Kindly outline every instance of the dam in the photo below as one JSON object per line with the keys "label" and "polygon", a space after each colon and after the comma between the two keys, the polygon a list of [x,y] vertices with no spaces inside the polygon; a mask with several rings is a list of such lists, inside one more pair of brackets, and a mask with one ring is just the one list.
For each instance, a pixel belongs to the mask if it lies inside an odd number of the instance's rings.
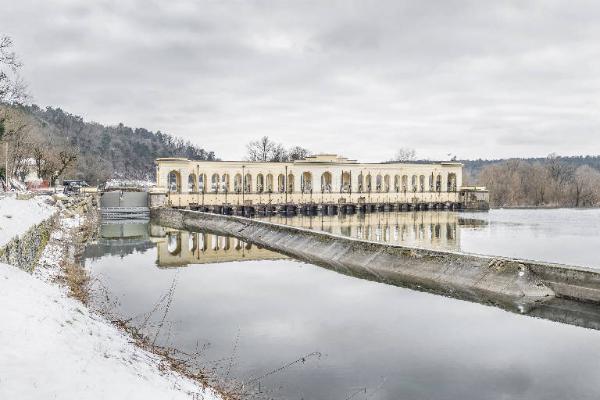
{"label": "dam", "polygon": [[[600,309],[597,304],[551,295],[539,301],[499,297],[475,291],[434,291],[423,285],[409,286],[402,275],[380,269],[386,251],[375,252],[362,270],[341,257],[326,261],[301,256],[302,246],[291,247],[286,239],[306,243],[303,234],[269,233],[234,224],[193,226],[188,215],[185,229],[170,228],[156,218],[133,225],[127,222],[102,224],[97,243],[89,243],[85,264],[99,290],[91,292],[102,306],[109,297],[114,303],[112,311],[158,342],[191,354],[201,350],[200,364],[232,379],[231,385],[247,396],[281,399],[304,397],[311,400],[347,398],[358,392],[372,400],[394,400],[400,398],[525,398],[529,399],[596,398],[600,393],[597,386],[599,353]],[[274,224],[316,233],[315,237],[344,237],[364,251],[362,244],[415,250],[415,254],[395,255],[417,261],[424,250],[447,253],[448,268],[458,268],[451,258],[463,252],[493,254],[487,260],[511,258],[517,260],[538,259],[537,264],[560,262],[579,270],[600,270],[593,244],[600,240],[596,228],[600,218],[598,210],[494,210],[487,212],[424,211],[342,215],[293,216],[273,215],[253,219],[257,225]],[[319,246],[324,257],[337,253],[337,245],[324,240]],[[290,247],[285,255],[265,243]],[[209,219],[233,219],[237,217],[208,214]],[[193,211],[167,210],[176,214],[200,214]],[[291,365],[256,382],[259,378],[286,365]],[[161,301],[171,292],[172,302]],[[551,279],[541,278],[545,288]]]}
{"label": "dam", "polygon": [[333,154],[320,154],[291,162],[200,161],[177,158],[160,158],[156,160],[156,186],[150,193],[150,202],[152,207],[161,205],[227,214],[247,215],[280,212],[291,213],[344,213],[404,210],[450,210],[469,209],[485,210],[489,208],[489,192],[483,187],[463,186],[462,164],[457,162],[381,163],[363,163]]}

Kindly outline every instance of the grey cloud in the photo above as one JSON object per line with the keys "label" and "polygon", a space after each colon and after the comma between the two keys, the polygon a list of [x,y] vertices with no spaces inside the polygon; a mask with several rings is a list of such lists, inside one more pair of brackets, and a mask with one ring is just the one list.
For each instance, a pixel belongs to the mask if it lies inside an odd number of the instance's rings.
{"label": "grey cloud", "polygon": [[238,2],[188,1],[100,1],[91,3],[63,0],[42,2],[23,1],[9,4],[12,12],[0,15],[1,31],[12,35],[26,65],[25,73],[36,101],[42,105],[56,105],[102,123],[122,122],[181,135],[229,159],[242,158],[246,141],[267,134],[279,141],[307,146],[316,151],[333,151],[366,161],[388,159],[399,146],[416,147],[419,155],[439,159],[450,153],[463,157],[541,156],[554,151],[566,154],[587,153],[598,150],[600,70],[600,5],[594,2],[503,1],[499,2],[462,1],[426,2],[413,1],[293,2],[260,1]]}

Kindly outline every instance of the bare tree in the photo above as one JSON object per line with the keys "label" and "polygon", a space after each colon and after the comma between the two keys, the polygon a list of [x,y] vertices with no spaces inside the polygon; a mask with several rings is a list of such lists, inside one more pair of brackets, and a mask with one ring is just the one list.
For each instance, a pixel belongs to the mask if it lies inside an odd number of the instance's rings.
{"label": "bare tree", "polygon": [[586,165],[578,167],[573,176],[572,189],[571,188],[573,206],[578,207],[593,206],[597,204],[600,199],[600,172]]}
{"label": "bare tree", "polygon": [[269,137],[265,136],[258,140],[249,142],[247,145],[247,154],[246,159],[250,161],[277,162],[284,162],[303,159],[310,155],[310,151],[299,146],[294,146],[289,151],[280,143],[273,142]]}
{"label": "bare tree", "polygon": [[414,161],[416,158],[416,150],[411,148],[405,147],[401,147],[396,153],[394,157],[391,161],[398,162],[405,162]]}
{"label": "bare tree", "polygon": [[289,160],[293,161],[296,160],[301,160],[311,155],[311,152],[307,149],[300,146],[293,146],[288,152],[288,156]]}
{"label": "bare tree", "polygon": [[7,36],[0,36],[0,102],[9,103],[18,103],[26,100],[27,96],[25,84],[18,72],[22,65],[15,53],[12,49],[13,43],[11,38]]}
{"label": "bare tree", "polygon": [[264,162],[269,161],[275,143],[270,140],[268,136],[264,136],[260,139],[247,144],[247,161],[262,161]]}
{"label": "bare tree", "polygon": [[289,158],[288,153],[282,144],[274,144],[271,150],[271,153],[269,157],[269,161],[274,162],[284,162],[289,161]]}

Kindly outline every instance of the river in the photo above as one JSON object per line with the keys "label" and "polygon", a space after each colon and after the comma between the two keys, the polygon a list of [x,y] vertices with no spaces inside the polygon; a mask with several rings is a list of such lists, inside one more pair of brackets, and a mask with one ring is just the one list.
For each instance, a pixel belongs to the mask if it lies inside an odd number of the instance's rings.
{"label": "river", "polygon": [[[143,223],[101,225],[99,239],[86,248],[85,264],[94,278],[93,302],[138,327],[159,343],[190,353],[200,351],[203,368],[212,369],[215,377],[252,394],[249,398],[322,400],[369,399],[373,400],[420,399],[595,399],[600,397],[600,331],[509,312],[500,309],[359,279],[298,261],[239,240],[202,233],[179,232]],[[360,216],[268,217],[274,221],[371,240],[458,251],[514,256],[600,268],[596,248],[600,242],[600,210],[493,210],[488,213],[423,212],[411,213],[376,213]]]}

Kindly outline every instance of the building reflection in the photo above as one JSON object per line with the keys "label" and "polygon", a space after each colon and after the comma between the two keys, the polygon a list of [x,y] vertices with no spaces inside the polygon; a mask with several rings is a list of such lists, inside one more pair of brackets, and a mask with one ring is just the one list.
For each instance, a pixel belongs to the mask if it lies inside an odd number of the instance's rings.
{"label": "building reflection", "polygon": [[323,215],[311,216],[299,215],[292,217],[287,217],[278,215],[260,218],[275,223],[322,231],[334,234],[359,239],[394,244],[416,246],[444,250],[460,251],[460,226],[475,228],[485,225],[485,221],[474,219],[462,219],[457,212],[430,211],[426,212],[400,212],[340,215]]}
{"label": "building reflection", "polygon": [[287,259],[284,255],[257,246],[234,237],[222,236],[209,233],[180,231],[166,228],[152,226],[153,239],[157,247],[157,266],[162,267],[175,267],[193,264],[209,264],[238,261]]}

